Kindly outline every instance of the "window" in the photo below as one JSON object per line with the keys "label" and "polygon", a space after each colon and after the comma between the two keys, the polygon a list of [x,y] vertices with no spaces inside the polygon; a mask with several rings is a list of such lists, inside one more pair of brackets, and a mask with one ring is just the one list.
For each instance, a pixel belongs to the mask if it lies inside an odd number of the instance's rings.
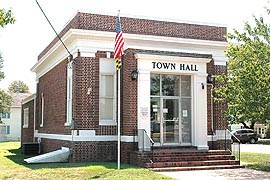
{"label": "window", "polygon": [[8,124],[6,127],[6,134],[10,134],[10,126]]}
{"label": "window", "polygon": [[70,126],[72,121],[72,70],[73,72],[72,66],[72,62],[69,62],[67,68],[67,104],[66,117],[66,121],[65,126]]}
{"label": "window", "polygon": [[10,113],[8,112],[6,113],[1,113],[1,118],[10,119]]}
{"label": "window", "polygon": [[103,75],[105,74],[101,75],[100,84],[101,84],[100,89],[100,120],[103,121],[115,121],[114,112],[115,112],[115,108],[114,101],[115,103],[114,88],[114,75]]}
{"label": "window", "polygon": [[29,108],[26,108],[22,111],[24,112],[24,116],[22,117],[24,117],[23,122],[23,128],[28,128],[29,118]]}
{"label": "window", "polygon": [[43,127],[44,121],[44,95],[45,94],[41,93],[41,122],[40,127]]}
{"label": "window", "polygon": [[116,76],[115,59],[101,58],[100,61],[100,67],[99,88],[99,125],[116,125]]}

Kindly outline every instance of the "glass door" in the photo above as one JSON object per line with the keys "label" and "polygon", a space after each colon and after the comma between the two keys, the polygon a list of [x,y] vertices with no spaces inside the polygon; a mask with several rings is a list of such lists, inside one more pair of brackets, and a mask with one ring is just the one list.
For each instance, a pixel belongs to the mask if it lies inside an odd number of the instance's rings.
{"label": "glass door", "polygon": [[162,124],[163,126],[163,142],[164,144],[169,143],[179,143],[179,99],[163,99],[163,111],[162,109],[163,116],[163,120]]}
{"label": "glass door", "polygon": [[160,133],[161,119],[161,115],[160,108],[161,110],[160,103],[160,98],[152,97],[151,100],[151,137],[155,143],[160,143],[161,131]]}
{"label": "glass door", "polygon": [[191,131],[192,111],[191,104],[192,100],[191,95],[191,76],[183,75],[181,76],[177,75],[155,74],[151,74],[151,100],[150,104],[151,112],[151,137],[155,143],[155,145],[169,145],[178,144],[187,145],[191,144]]}

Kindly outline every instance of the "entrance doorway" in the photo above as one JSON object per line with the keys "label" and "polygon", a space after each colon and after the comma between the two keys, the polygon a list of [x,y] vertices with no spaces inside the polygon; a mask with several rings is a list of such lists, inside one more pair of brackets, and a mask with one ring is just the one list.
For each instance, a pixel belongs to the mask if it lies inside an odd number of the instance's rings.
{"label": "entrance doorway", "polygon": [[185,76],[173,75],[155,74],[151,74],[151,133],[151,137],[154,141],[156,145],[190,145],[191,143],[191,76],[183,75]]}

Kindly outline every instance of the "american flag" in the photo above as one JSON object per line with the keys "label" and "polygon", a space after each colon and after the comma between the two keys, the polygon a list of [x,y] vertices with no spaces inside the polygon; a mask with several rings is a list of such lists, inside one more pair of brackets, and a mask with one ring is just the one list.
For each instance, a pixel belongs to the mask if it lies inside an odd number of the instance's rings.
{"label": "american flag", "polygon": [[120,69],[122,64],[121,61],[121,57],[123,53],[124,47],[124,40],[122,34],[120,19],[119,13],[116,20],[116,36],[115,41],[114,54],[114,58],[116,61],[116,69],[118,70]]}

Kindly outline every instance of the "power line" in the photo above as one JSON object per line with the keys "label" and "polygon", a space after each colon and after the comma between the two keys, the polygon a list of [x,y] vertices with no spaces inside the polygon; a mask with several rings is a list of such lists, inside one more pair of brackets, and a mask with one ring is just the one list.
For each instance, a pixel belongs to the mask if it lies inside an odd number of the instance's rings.
{"label": "power line", "polygon": [[40,5],[37,0],[36,1],[36,2],[43,14],[50,25],[53,30],[60,41],[70,56],[71,58],[72,56],[72,55],[64,43],[59,35],[56,31],[55,29],[48,18]]}

